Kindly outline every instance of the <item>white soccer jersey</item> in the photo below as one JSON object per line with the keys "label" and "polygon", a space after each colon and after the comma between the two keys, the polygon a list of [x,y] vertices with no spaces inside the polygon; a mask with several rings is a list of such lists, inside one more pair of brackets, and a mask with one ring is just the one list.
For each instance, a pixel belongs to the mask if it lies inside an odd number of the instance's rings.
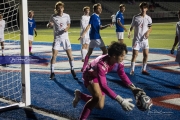
{"label": "white soccer jersey", "polygon": [[134,16],[132,20],[131,27],[134,27],[134,36],[133,40],[135,41],[139,41],[148,40],[145,38],[145,34],[148,30],[150,26],[151,28],[152,24],[152,20],[150,16],[146,15],[143,17],[139,14],[135,16]]}
{"label": "white soccer jersey", "polygon": [[4,33],[5,25],[5,21],[4,20],[0,20],[0,36],[3,37],[4,37]]}
{"label": "white soccer jersey", "polygon": [[53,22],[54,23],[53,27],[54,31],[54,39],[58,38],[56,37],[61,37],[66,38],[67,37],[68,39],[68,32],[64,32],[64,30],[67,26],[67,24],[70,24],[70,16],[68,14],[64,13],[62,14],[64,15],[60,16],[56,14],[53,14],[50,18],[49,22]]}
{"label": "white soccer jersey", "polygon": [[[84,30],[85,30],[89,23],[90,16],[84,15],[83,15],[81,19],[81,23],[80,26],[81,24],[81,29],[80,36],[81,36]],[[90,28],[86,33],[84,37],[87,38],[89,38],[89,34]]]}
{"label": "white soccer jersey", "polygon": [[112,15],[111,18],[112,18],[112,22],[116,22],[116,15]]}

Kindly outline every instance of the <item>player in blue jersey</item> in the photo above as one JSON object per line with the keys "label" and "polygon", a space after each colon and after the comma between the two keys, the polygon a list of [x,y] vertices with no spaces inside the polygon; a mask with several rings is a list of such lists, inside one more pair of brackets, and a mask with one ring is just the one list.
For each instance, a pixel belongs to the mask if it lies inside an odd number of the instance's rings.
{"label": "player in blue jersey", "polygon": [[101,13],[102,12],[102,8],[100,3],[98,3],[93,5],[93,12],[95,12],[91,15],[89,23],[85,30],[80,37],[79,40],[83,38],[87,31],[90,29],[90,42],[88,52],[85,58],[83,68],[80,70],[83,72],[85,68],[88,63],[89,58],[92,53],[92,52],[95,47],[99,47],[103,52],[103,54],[107,54],[107,50],[103,41],[101,38],[99,30],[106,29],[104,28],[110,27],[113,25],[109,24],[102,26],[101,21],[99,16]]}
{"label": "player in blue jersey", "polygon": [[33,39],[34,32],[35,34],[35,38],[37,36],[36,25],[35,21],[33,17],[34,15],[34,11],[30,10],[28,16],[28,29],[29,33],[28,37],[29,41],[29,54],[32,55],[31,48],[32,50],[32,42],[34,38]]}
{"label": "player in blue jersey", "polygon": [[125,5],[124,4],[120,4],[119,6],[119,10],[116,14],[116,34],[119,42],[123,43],[124,35],[124,29],[126,33],[127,31],[127,30],[124,25],[124,18],[123,14],[125,10]]}

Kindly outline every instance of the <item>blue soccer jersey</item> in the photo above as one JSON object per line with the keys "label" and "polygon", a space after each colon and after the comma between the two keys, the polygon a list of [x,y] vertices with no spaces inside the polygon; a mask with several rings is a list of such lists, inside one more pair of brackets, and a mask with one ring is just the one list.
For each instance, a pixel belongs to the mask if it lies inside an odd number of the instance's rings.
{"label": "blue soccer jersey", "polygon": [[28,27],[29,35],[34,35],[34,28],[36,28],[36,24],[34,19],[32,18],[28,18]]}
{"label": "blue soccer jersey", "polygon": [[123,13],[119,11],[116,13],[116,32],[124,32],[124,29],[120,26],[119,25],[119,24],[117,23],[119,19],[122,25],[124,25],[124,20]]}
{"label": "blue soccer jersey", "polygon": [[99,32],[101,24],[101,21],[99,15],[98,15],[94,13],[93,13],[90,18],[89,24],[91,24],[90,35],[89,33],[90,37],[90,40],[99,39],[101,39],[100,33]]}

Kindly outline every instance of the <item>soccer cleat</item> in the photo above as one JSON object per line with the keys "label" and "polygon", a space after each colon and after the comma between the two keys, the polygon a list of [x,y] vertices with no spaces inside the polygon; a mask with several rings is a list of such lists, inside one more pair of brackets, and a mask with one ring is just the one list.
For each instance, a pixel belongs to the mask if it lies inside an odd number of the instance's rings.
{"label": "soccer cleat", "polygon": [[131,71],[130,74],[131,75],[133,76],[134,75],[134,71]]}
{"label": "soccer cleat", "polygon": [[80,100],[80,90],[76,89],[74,93],[75,95],[75,96],[73,100],[73,107],[75,108]]}
{"label": "soccer cleat", "polygon": [[52,80],[55,78],[55,74],[53,73],[52,72],[49,79]]}
{"label": "soccer cleat", "polygon": [[150,73],[144,70],[142,72],[143,75],[150,75]]}
{"label": "soccer cleat", "polygon": [[75,80],[78,80],[77,76],[76,78],[76,74],[74,70],[75,69],[71,70],[71,73],[72,75]]}

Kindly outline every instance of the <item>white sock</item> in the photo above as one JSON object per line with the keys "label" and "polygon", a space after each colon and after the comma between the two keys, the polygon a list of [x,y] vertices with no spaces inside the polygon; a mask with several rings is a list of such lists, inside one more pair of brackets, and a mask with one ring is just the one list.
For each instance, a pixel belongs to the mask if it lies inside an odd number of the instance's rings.
{"label": "white sock", "polygon": [[81,52],[82,56],[82,60],[83,58],[84,60],[87,53],[87,49],[82,49]]}
{"label": "white sock", "polygon": [[147,63],[143,63],[142,70],[145,71],[146,69]]}
{"label": "white sock", "polygon": [[54,73],[54,65],[56,64],[51,64],[51,73]]}
{"label": "white sock", "polygon": [[74,60],[70,61],[69,59],[69,63],[72,71],[74,69],[73,66],[74,66],[73,62],[74,64]]}
{"label": "white sock", "polygon": [[131,70],[134,71],[135,67],[135,62],[131,62]]}
{"label": "white sock", "polygon": [[4,54],[4,49],[2,49],[2,54]]}

